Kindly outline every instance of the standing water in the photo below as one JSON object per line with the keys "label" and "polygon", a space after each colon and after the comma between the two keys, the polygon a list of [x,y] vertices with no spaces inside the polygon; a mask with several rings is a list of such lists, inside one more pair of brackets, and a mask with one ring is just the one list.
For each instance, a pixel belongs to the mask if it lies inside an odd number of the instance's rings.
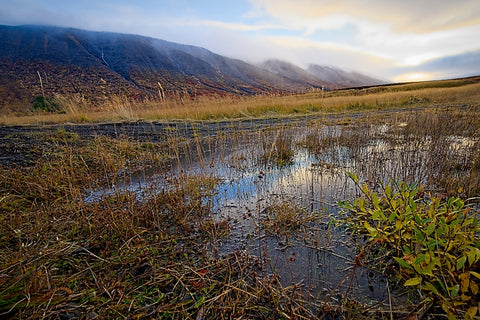
{"label": "standing water", "polygon": [[214,221],[228,223],[228,234],[211,242],[212,254],[222,256],[238,251],[256,257],[259,276],[281,282],[284,287],[293,286],[302,291],[307,300],[337,303],[346,298],[383,308],[401,305],[404,299],[400,290],[393,290],[386,275],[362,264],[360,257],[363,240],[351,237],[347,226],[339,222],[341,214],[335,202],[356,197],[359,193],[346,172],[355,172],[373,187],[394,178],[408,182],[429,183],[428,178],[437,168],[432,165],[441,152],[449,154],[463,152],[463,148],[471,148],[475,143],[463,137],[450,137],[444,141],[437,141],[428,136],[416,137],[402,133],[405,126],[363,125],[354,128],[345,126],[292,125],[288,127],[264,127],[254,130],[234,131],[221,135],[196,135],[188,139],[172,136],[171,152],[172,158],[169,168],[147,170],[139,175],[129,175],[127,179],[108,189],[92,191],[87,200],[92,201],[110,193],[129,191],[141,195],[169,190],[171,181],[180,175],[208,175],[218,180],[215,190],[207,199]]}

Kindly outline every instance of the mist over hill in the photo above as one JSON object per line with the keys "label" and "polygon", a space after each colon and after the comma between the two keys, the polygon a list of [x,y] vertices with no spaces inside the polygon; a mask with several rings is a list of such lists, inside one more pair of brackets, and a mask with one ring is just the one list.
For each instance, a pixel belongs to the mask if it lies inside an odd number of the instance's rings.
{"label": "mist over hill", "polygon": [[285,61],[273,59],[270,59],[259,65],[264,69],[275,74],[288,78],[312,87],[325,87],[329,89],[334,89],[340,87],[344,87],[339,85],[324,78],[318,77],[299,67],[295,65]]}
{"label": "mist over hill", "polygon": [[346,71],[339,68],[334,67],[330,66],[324,66],[312,64],[308,67],[307,71],[312,75],[318,78],[323,79],[340,87],[355,87],[375,85],[382,84],[387,81],[378,79],[353,71]]}
{"label": "mist over hill", "polygon": [[270,60],[259,66],[216,54],[206,49],[137,35],[87,31],[78,29],[42,26],[0,26],[0,108],[20,110],[32,105],[35,97],[55,94],[68,95],[79,95],[94,104],[100,104],[113,96],[124,96],[139,100],[146,99],[179,98],[209,95],[228,95],[279,94],[305,92],[317,88],[331,89],[383,83],[378,80],[356,73],[343,71],[335,68],[312,66],[306,70],[284,61]]}

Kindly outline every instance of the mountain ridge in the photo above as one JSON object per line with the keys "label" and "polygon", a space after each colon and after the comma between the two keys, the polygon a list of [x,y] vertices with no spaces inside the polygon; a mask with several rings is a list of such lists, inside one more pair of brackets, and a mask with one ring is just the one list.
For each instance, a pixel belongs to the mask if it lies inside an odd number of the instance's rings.
{"label": "mountain ridge", "polygon": [[385,83],[385,81],[380,80],[364,74],[354,71],[346,71],[339,68],[333,66],[329,66],[314,64],[310,64],[306,70],[307,72],[316,77],[337,85],[342,88],[347,87],[356,87],[376,85]]}
{"label": "mountain ridge", "polygon": [[306,70],[299,67],[293,64],[282,60],[276,59],[269,59],[260,64],[262,68],[275,74],[283,76],[305,84],[314,87],[322,87],[330,89],[336,89],[344,86],[340,86],[333,82],[317,77]]}
{"label": "mountain ridge", "polygon": [[47,26],[23,25],[25,26],[0,26],[0,109],[8,109],[21,110],[31,106],[36,97],[55,94],[68,95],[81,95],[97,106],[112,96],[125,96],[137,100],[168,97],[172,98],[193,97],[203,95],[226,95],[281,94],[305,92],[317,88],[335,89],[346,86],[323,80],[303,69],[287,62],[276,61],[277,65],[290,66],[283,71],[271,65],[267,67],[256,66],[237,59],[221,56],[204,48],[136,35]]}

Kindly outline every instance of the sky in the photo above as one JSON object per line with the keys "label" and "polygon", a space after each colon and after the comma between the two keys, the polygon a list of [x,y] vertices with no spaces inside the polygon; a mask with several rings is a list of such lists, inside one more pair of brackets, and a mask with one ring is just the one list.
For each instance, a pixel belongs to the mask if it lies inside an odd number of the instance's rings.
{"label": "sky", "polygon": [[396,82],[417,80],[443,79],[480,74],[480,0],[279,0],[63,0],[0,0],[0,25],[42,24],[98,31],[108,31],[142,35],[179,43],[200,46],[219,54],[253,63],[259,63],[271,58],[285,60],[302,67],[314,64],[334,66],[349,70],[362,72],[375,77]]}

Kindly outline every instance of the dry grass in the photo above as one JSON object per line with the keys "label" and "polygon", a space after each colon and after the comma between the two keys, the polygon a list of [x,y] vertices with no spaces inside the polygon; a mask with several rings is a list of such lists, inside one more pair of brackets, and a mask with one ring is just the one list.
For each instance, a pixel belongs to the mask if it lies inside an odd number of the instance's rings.
{"label": "dry grass", "polygon": [[450,196],[460,194],[465,197],[477,197],[480,191],[480,151],[479,136],[480,122],[479,117],[480,107],[434,107],[403,112],[396,112],[373,114],[350,121],[339,120],[342,126],[337,126],[335,130],[324,130],[323,124],[312,127],[307,133],[301,144],[317,157],[320,163],[328,167],[343,167],[353,171],[373,184],[391,179],[398,179],[411,183],[427,184],[433,192],[440,192]]}
{"label": "dry grass", "polygon": [[154,119],[191,119],[204,120],[241,118],[250,117],[274,117],[307,114],[318,114],[343,112],[440,105],[469,104],[478,104],[480,97],[480,85],[477,78],[409,84],[361,89],[340,90],[323,93],[312,93],[284,96],[224,97],[202,97],[191,99],[134,102],[120,97],[112,97],[109,103],[95,107],[90,106],[81,96],[69,97],[57,96],[56,98],[63,106],[64,113],[58,114],[43,113],[21,114],[5,114],[0,119],[0,123],[6,125],[36,123],[89,122],[96,122],[117,120]]}
{"label": "dry grass", "polygon": [[270,206],[267,206],[264,211],[265,218],[262,222],[263,227],[267,233],[275,236],[288,238],[300,229],[307,229],[309,225],[320,220],[320,216],[316,213],[310,212],[304,208],[300,208],[291,201],[285,201],[283,202],[275,203]]}
{"label": "dry grass", "polygon": [[[37,319],[110,318],[217,319],[247,318],[252,319],[306,319],[338,312],[355,317],[362,317],[359,305],[343,306],[306,301],[300,285],[282,286],[276,277],[260,277],[258,258],[238,251],[219,257],[214,249],[216,242],[229,233],[229,221],[214,220],[210,198],[218,181],[214,176],[201,174],[174,174],[169,171],[171,158],[162,154],[173,154],[178,145],[154,144],[147,145],[127,139],[96,138],[92,141],[61,131],[45,134],[40,140],[47,144],[44,153],[29,167],[0,168],[0,317]],[[120,172],[134,172],[136,167],[154,166],[164,177],[161,187],[151,192],[146,191],[141,195],[126,191],[119,191],[90,202],[84,200],[87,191],[99,184],[115,185]],[[284,219],[302,217],[304,224],[314,220],[289,205],[277,207],[274,223],[282,228],[298,228]]]}

